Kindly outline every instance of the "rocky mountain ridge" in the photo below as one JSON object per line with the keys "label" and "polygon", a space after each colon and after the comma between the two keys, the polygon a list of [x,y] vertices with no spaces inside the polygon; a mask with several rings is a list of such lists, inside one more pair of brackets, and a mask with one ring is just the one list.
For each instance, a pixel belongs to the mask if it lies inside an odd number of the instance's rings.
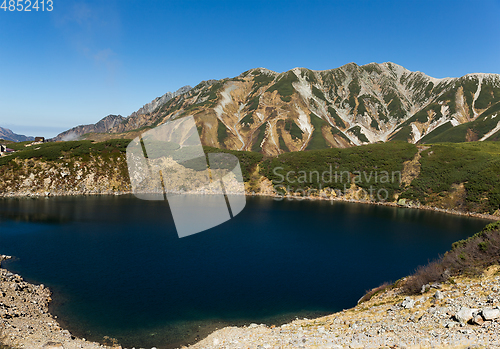
{"label": "rocky mountain ridge", "polygon": [[[126,118],[119,115],[108,115],[95,124],[81,125],[70,129],[57,135],[53,140],[58,141],[67,141],[80,139],[84,135],[90,133],[107,133],[111,130],[119,127],[119,126]],[[190,86],[184,86],[174,92],[166,92],[163,96],[155,98],[154,100],[146,104],[138,110],[132,113],[128,118],[133,118],[138,115],[142,115],[150,113],[173,98],[181,94],[188,92],[191,88]]]}
{"label": "rocky mountain ridge", "polygon": [[236,150],[251,150],[274,156],[284,152],[335,147],[345,147],[394,140],[402,140],[414,143],[446,141],[500,140],[500,119],[495,119],[500,111],[500,75],[479,73],[466,75],[460,78],[435,79],[420,72],[412,72],[399,65],[390,63],[372,63],[362,66],[351,63],[332,70],[316,71],[303,68],[295,68],[282,74],[263,68],[252,69],[233,78],[204,82],[158,106],[152,111],[134,113],[119,125],[111,129],[111,133],[125,132],[141,128],[147,129],[179,117],[193,115],[198,125],[202,141],[205,145]]}
{"label": "rocky mountain ridge", "polygon": [[85,134],[94,132],[97,133],[105,133],[107,132],[118,124],[122,122],[125,118],[120,115],[108,115],[95,124],[81,125],[73,128],[61,133],[52,139],[58,141],[70,141],[78,139]]}
{"label": "rocky mountain ridge", "polygon": [[120,138],[121,133],[142,132],[173,119],[190,115],[194,116],[204,145],[235,150],[251,150],[274,156],[285,152],[329,148],[342,148],[365,144],[401,140],[413,143],[423,143],[447,141],[455,142],[496,140],[500,138],[500,75],[480,73],[466,75],[462,77],[437,79],[420,72],[413,72],[391,62],[378,64],[372,63],[361,66],[351,63],[335,69],[320,71],[298,68],[279,73],[263,68],[251,69],[233,78],[204,81],[193,88],[186,86],[173,93],[169,93],[155,99],[105,131],[92,131],[110,133],[110,137]]}
{"label": "rocky mountain ridge", "polygon": [[146,114],[150,113],[160,106],[164,104],[169,101],[169,100],[190,90],[192,86],[186,85],[174,92],[166,92],[163,96],[155,98],[154,100],[146,104],[138,110],[132,113],[129,117],[134,117],[138,115]]}

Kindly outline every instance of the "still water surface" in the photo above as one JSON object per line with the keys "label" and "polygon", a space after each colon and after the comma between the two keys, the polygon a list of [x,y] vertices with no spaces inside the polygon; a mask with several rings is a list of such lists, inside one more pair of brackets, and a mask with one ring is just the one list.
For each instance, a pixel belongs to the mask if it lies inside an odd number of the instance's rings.
{"label": "still water surface", "polygon": [[248,197],[245,210],[230,221],[207,231],[178,239],[167,202],[142,201],[130,196],[103,196],[99,197],[63,197],[44,199],[0,199],[0,253],[16,256],[15,260],[5,263],[5,267],[24,276],[28,281],[48,285],[54,292],[52,310],[72,333],[93,340],[101,340],[105,336],[116,338],[124,346],[171,348],[195,341],[217,327],[255,323],[280,324],[298,317],[321,315],[354,306],[364,292],[386,281],[394,281],[412,272],[415,268],[449,249],[452,242],[469,236],[480,230],[489,221],[426,211],[348,203],[332,203],[324,201],[276,201],[271,198]]}

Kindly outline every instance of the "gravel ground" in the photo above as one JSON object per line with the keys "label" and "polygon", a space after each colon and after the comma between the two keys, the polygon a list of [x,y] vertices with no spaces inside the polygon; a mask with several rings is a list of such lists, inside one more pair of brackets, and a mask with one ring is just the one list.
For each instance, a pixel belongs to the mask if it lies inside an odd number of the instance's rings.
{"label": "gravel ground", "polygon": [[[20,275],[14,274],[5,269],[0,269],[0,343],[16,348],[37,349],[41,348],[48,349],[82,349],[100,349],[109,348],[96,343],[88,342],[83,339],[74,338],[69,331],[62,329],[58,322],[48,311],[51,293],[44,285],[34,285],[24,281]],[[9,258],[8,256],[0,256],[0,262]]]}

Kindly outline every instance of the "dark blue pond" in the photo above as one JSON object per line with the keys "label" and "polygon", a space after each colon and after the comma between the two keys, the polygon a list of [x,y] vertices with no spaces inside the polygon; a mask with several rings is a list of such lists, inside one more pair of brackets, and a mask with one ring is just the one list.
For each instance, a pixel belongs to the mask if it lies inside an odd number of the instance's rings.
{"label": "dark blue pond", "polygon": [[270,198],[248,198],[245,210],[228,222],[207,231],[178,239],[167,202],[142,201],[131,196],[73,197],[42,199],[0,199],[0,253],[17,257],[3,265],[33,282],[48,285],[54,292],[52,310],[72,333],[93,340],[102,340],[104,336],[116,338],[124,346],[169,348],[192,342],[217,327],[255,323],[279,324],[295,318],[325,314],[354,306],[364,292],[386,281],[394,281],[412,272],[415,268],[449,249],[452,242],[471,235],[480,230],[488,221],[426,211],[348,203],[332,203],[324,201],[276,201]]}

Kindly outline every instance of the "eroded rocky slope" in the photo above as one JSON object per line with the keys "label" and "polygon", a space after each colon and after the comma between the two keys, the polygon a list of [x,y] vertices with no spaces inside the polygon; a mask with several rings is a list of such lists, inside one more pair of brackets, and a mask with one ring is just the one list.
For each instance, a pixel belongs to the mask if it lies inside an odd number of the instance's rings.
{"label": "eroded rocky slope", "polygon": [[37,159],[14,159],[8,168],[2,168],[2,179],[0,183],[0,196],[48,196],[71,195],[110,194],[118,194],[131,191],[126,161],[124,157],[113,158],[91,157],[87,160],[73,160],[66,162],[45,161]]}

